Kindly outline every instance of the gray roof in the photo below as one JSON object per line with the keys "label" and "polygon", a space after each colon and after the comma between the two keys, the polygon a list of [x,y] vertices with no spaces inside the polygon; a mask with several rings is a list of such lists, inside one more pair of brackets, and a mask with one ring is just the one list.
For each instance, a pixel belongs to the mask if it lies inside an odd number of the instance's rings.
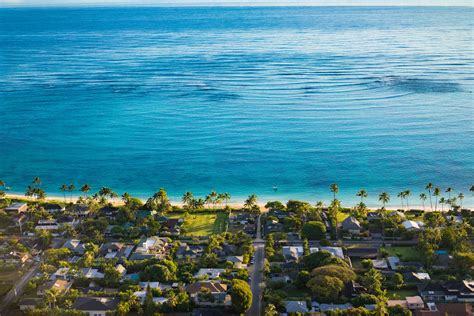
{"label": "gray roof", "polygon": [[121,299],[114,297],[78,297],[76,301],[72,307],[75,309],[85,311],[110,311],[116,309]]}

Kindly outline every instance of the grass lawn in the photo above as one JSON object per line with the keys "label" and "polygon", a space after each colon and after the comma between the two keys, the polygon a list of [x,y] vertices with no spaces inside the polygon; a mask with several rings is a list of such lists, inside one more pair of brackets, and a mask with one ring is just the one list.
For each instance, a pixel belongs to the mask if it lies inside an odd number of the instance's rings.
{"label": "grass lawn", "polygon": [[384,249],[388,252],[389,256],[398,256],[401,260],[402,261],[419,261],[420,257],[419,253],[415,247],[406,246],[398,246],[396,247],[385,247]]}
{"label": "grass lawn", "polygon": [[349,213],[338,212],[337,216],[337,220],[339,224],[340,223],[346,219],[348,216],[349,218]]}
{"label": "grass lawn", "polygon": [[418,294],[417,290],[411,289],[402,289],[400,290],[390,290],[388,291],[388,295],[389,299],[405,299],[405,297],[410,296],[414,296],[418,295]]}
{"label": "grass lawn", "polygon": [[300,300],[305,300],[311,296],[306,292],[299,289],[292,285],[286,285],[282,290],[287,294],[287,298],[288,300],[292,299],[293,300],[297,300],[302,299]]}
{"label": "grass lawn", "polygon": [[222,233],[225,229],[228,217],[228,214],[224,212],[217,212],[215,213],[206,213],[188,214],[185,218],[183,226],[186,232],[185,235],[190,236],[208,236],[214,234]]}

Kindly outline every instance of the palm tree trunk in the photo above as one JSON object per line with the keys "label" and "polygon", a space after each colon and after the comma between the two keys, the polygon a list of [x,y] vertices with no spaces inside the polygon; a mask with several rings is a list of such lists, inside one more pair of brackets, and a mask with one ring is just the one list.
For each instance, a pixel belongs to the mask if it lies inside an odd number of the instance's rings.
{"label": "palm tree trunk", "polygon": [[433,211],[433,207],[432,200],[431,192],[432,191],[428,190],[429,191],[430,205],[430,210]]}

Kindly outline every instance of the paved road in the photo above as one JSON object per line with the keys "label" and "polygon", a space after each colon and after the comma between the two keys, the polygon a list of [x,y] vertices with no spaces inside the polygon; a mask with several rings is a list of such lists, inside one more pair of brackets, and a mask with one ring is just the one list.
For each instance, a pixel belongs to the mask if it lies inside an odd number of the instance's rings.
{"label": "paved road", "polygon": [[0,314],[1,316],[4,311],[13,301],[13,300],[22,295],[23,292],[25,287],[30,279],[39,271],[39,263],[34,263],[34,264],[20,279],[14,286],[5,296],[4,298],[0,304]]}
{"label": "paved road", "polygon": [[247,313],[248,316],[257,316],[261,315],[261,302],[262,298],[263,272],[265,252],[264,251],[264,247],[265,241],[261,238],[260,223],[260,215],[257,222],[257,228],[256,237],[253,243],[255,251],[255,255],[254,257],[255,263],[250,267],[251,277],[251,282],[250,286],[253,296],[252,304],[251,307]]}

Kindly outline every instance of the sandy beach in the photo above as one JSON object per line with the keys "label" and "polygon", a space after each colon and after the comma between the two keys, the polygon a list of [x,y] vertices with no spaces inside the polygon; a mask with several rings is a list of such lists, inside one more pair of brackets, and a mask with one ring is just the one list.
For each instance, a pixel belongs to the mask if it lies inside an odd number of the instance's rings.
{"label": "sandy beach", "polygon": [[[29,200],[33,202],[34,198],[25,196],[20,194],[16,194],[7,194],[6,197],[12,199]],[[233,208],[243,208],[244,204],[244,199],[240,200],[236,200],[228,202],[227,205]],[[60,202],[64,202],[64,196],[47,196],[44,201],[54,202],[52,201]],[[123,201],[119,198],[115,199],[108,199],[108,202],[115,206],[120,206],[124,205]],[[386,208],[390,210],[401,209],[406,209],[406,207],[402,208],[399,204],[387,204]],[[76,203],[81,196],[70,196],[66,195],[66,202],[72,202]],[[170,200],[172,205],[175,206],[182,207],[184,203],[171,199]],[[263,212],[265,210],[265,204],[269,201],[265,201],[256,202]],[[410,209],[418,209],[422,210],[424,206],[415,204],[410,204]],[[370,210],[376,210],[380,208],[380,206],[373,205],[369,205],[366,207]],[[425,211],[430,211],[429,203],[425,204]],[[463,209],[464,208],[472,209],[473,207],[469,205],[463,205]],[[353,205],[344,205],[343,203],[342,207],[353,207]],[[139,199],[144,203],[146,202],[146,199]],[[312,205],[316,203],[315,201],[309,201]],[[438,210],[441,210],[441,205],[438,204]],[[282,203],[286,203],[286,201],[281,201]],[[445,211],[447,210],[447,206],[445,206]]]}

